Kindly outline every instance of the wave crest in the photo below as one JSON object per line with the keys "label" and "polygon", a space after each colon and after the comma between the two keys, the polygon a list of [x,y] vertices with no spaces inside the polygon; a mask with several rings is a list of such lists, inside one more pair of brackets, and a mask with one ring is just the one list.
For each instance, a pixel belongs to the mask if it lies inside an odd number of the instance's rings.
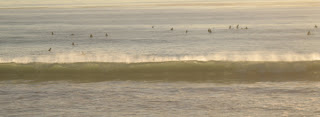
{"label": "wave crest", "polygon": [[35,62],[50,63],[66,63],[87,62],[94,62],[129,63],[134,63],[153,62],[157,62],[180,61],[268,61],[285,61],[289,62],[298,61],[315,61],[320,60],[320,54],[318,53],[303,54],[291,53],[284,53],[262,52],[242,53],[232,52],[220,52],[216,54],[206,55],[183,55],[167,56],[145,55],[132,55],[124,54],[92,53],[67,53],[37,56],[15,57],[10,57],[4,58],[0,57],[0,63],[31,63]]}

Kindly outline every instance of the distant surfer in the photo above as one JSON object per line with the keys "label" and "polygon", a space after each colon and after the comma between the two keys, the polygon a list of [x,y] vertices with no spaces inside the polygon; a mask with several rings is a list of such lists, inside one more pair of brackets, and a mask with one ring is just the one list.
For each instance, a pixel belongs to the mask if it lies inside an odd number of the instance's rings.
{"label": "distant surfer", "polygon": [[188,33],[188,30],[186,30],[186,33]]}
{"label": "distant surfer", "polygon": [[54,32],[51,32],[52,35],[54,35]]}
{"label": "distant surfer", "polygon": [[105,36],[108,37],[108,33],[106,33]]}
{"label": "distant surfer", "polygon": [[318,28],[317,24],[316,26],[315,24],[314,28]]}
{"label": "distant surfer", "polygon": [[51,48],[50,47],[48,51],[51,52]]}
{"label": "distant surfer", "polygon": [[247,30],[248,28],[249,27],[244,28]]}
{"label": "distant surfer", "polygon": [[151,27],[154,28],[154,26]]}
{"label": "distant surfer", "polygon": [[239,29],[239,23],[236,27],[236,29]]}
{"label": "distant surfer", "polygon": [[307,35],[311,35],[311,33],[312,32],[308,31]]}
{"label": "distant surfer", "polygon": [[93,36],[94,35],[90,34],[90,38],[93,38]]}
{"label": "distant surfer", "polygon": [[72,42],[72,46],[75,46],[75,44],[76,43]]}
{"label": "distant surfer", "polygon": [[230,29],[233,27],[230,25],[229,28]]}
{"label": "distant surfer", "polygon": [[71,36],[74,36],[74,34],[71,34]]}
{"label": "distant surfer", "polygon": [[209,27],[208,32],[211,33],[212,33],[212,31]]}
{"label": "distant surfer", "polygon": [[173,27],[169,30],[173,31]]}

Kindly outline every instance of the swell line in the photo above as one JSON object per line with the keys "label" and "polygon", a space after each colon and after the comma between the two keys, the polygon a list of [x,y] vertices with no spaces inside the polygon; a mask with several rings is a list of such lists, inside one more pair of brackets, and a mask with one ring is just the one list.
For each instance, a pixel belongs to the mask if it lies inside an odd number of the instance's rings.
{"label": "swell line", "polygon": [[98,62],[76,63],[30,63],[26,64],[12,63],[4,63],[0,64],[0,80],[20,80],[43,81],[48,81],[63,80],[81,82],[93,82],[115,80],[149,81],[179,81],[202,82],[263,82],[300,81],[320,81],[320,61],[289,62],[241,62],[219,61],[210,61],[206,62],[194,61],[181,61],[179,62],[137,63],[104,63]]}

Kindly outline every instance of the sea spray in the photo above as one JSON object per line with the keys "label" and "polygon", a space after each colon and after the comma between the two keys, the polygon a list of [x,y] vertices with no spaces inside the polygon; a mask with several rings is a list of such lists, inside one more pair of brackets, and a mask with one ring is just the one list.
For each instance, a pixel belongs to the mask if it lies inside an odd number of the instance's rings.
{"label": "sea spray", "polygon": [[100,52],[94,53],[86,53],[86,55],[82,55],[81,53],[61,53],[49,55],[30,56],[5,58],[6,57],[0,57],[0,63],[31,63],[35,62],[50,63],[65,63],[88,62],[94,62],[129,63],[134,63],[153,62],[157,62],[180,61],[263,61],[285,61],[289,62],[296,61],[315,61],[320,60],[320,54],[318,53],[301,54],[295,53],[287,53],[265,52],[249,52],[245,53],[229,52],[220,52],[216,54],[204,55],[192,55],[168,56],[146,55],[141,55],[119,54],[111,54]]}

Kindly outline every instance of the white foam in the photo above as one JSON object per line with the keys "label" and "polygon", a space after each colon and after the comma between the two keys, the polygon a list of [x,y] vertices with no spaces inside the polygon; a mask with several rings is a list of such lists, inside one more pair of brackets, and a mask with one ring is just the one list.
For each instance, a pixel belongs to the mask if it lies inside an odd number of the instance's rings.
{"label": "white foam", "polygon": [[171,56],[141,55],[116,54],[109,54],[100,52],[102,53],[92,53],[84,55],[80,53],[63,53],[50,55],[34,56],[14,57],[8,58],[4,58],[0,57],[0,63],[8,63],[12,62],[17,63],[30,63],[34,62],[53,63],[63,63],[86,62],[113,62],[130,63],[153,62],[181,61],[239,61],[313,61],[320,60],[320,54],[318,53],[301,54],[295,53],[286,53],[264,52],[241,53],[231,52],[220,52],[216,54],[206,55],[197,55],[175,56]]}

